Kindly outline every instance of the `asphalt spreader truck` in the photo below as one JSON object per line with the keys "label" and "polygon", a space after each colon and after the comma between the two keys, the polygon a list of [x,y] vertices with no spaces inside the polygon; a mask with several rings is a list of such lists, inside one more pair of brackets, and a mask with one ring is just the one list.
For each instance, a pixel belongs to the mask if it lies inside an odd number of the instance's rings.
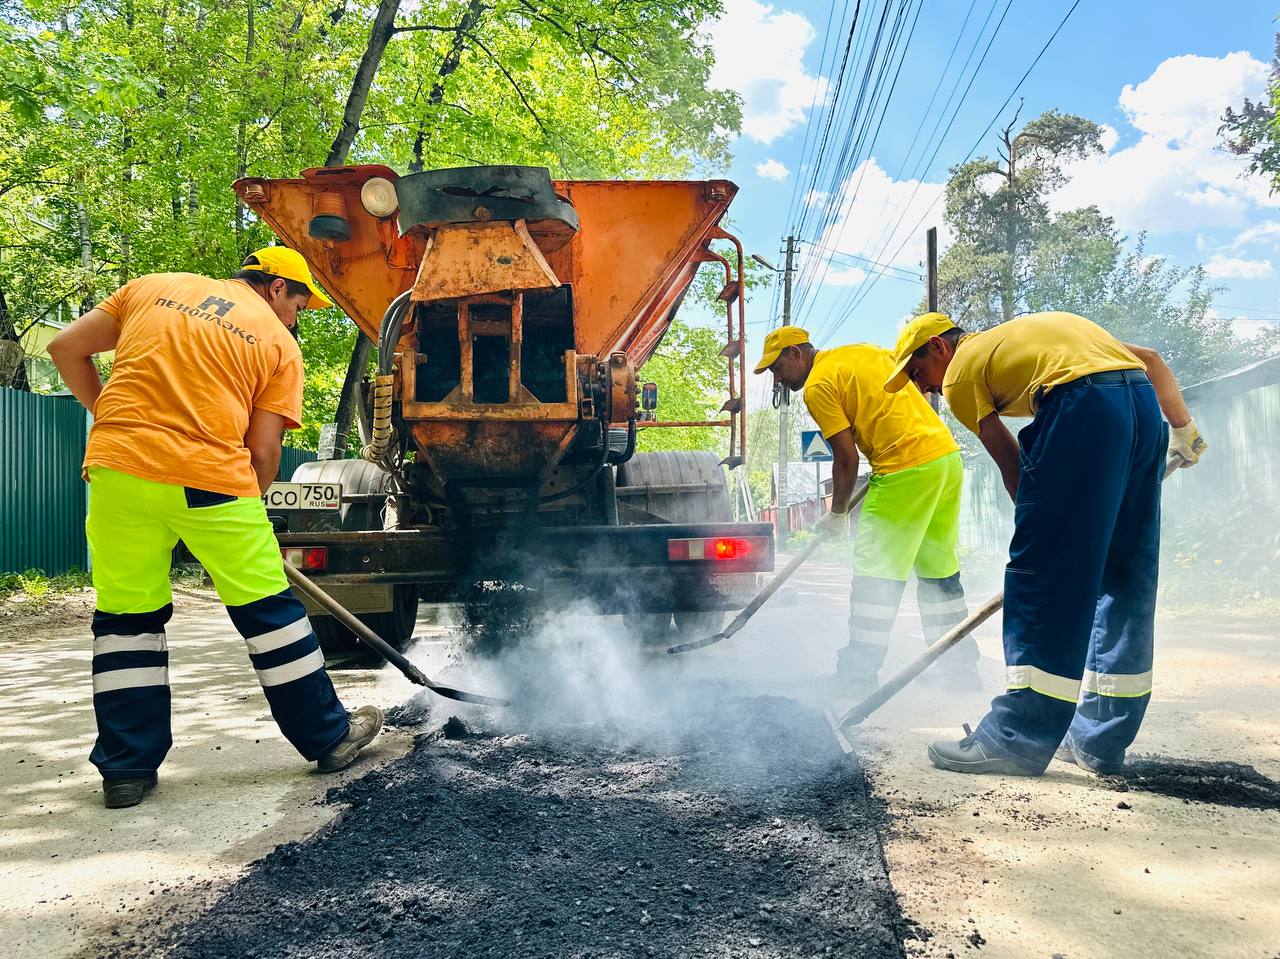
{"label": "asphalt spreader truck", "polygon": [[[732,521],[727,473],[744,463],[746,435],[742,245],[719,225],[738,188],[728,181],[554,181],[543,167],[467,167],[399,175],[384,165],[308,169],[297,179],[244,178],[234,185],[238,195],[286,244],[302,253],[331,298],[376,345],[376,373],[362,390],[362,457],[305,463],[266,497],[285,557],[387,641],[402,645],[411,634],[420,599],[478,605],[499,596],[552,609],[584,599],[601,614],[619,614],[640,639],[659,643],[675,633],[692,638],[718,631],[726,610],[742,607],[754,591],[757,574],[774,568],[774,539],[769,524]],[[727,397],[716,419],[676,422],[661,420],[654,386],[638,381],[704,263],[722,271]],[[641,430],[712,425],[728,432],[720,451],[636,452]],[[308,607],[320,642],[331,653],[354,647],[355,635],[319,608]]]}

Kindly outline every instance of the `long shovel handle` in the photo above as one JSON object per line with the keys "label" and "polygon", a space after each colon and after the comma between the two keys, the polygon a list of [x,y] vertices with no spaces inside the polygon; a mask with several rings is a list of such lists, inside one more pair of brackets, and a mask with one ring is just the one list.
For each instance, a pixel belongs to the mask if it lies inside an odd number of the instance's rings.
{"label": "long shovel handle", "polygon": [[[670,647],[667,651],[671,655],[708,647],[729,638],[741,629],[751,618],[829,537],[826,533],[819,533],[806,543],[788,563],[721,632],[709,637]],[[852,510],[866,495],[869,485],[865,485],[851,497],[848,510]]]}
{"label": "long shovel handle", "polygon": [[410,682],[425,687],[446,698],[483,705],[505,706],[510,705],[507,700],[475,694],[434,683],[402,654],[383,640],[304,574],[286,561],[284,565],[286,576],[294,586],[330,613],[357,636],[364,643],[400,670]]}
{"label": "long shovel handle", "polygon": [[1003,604],[1004,595],[1002,591],[991,598],[982,606],[928,647],[925,652],[905,666],[884,684],[839,718],[837,728],[860,723],[909,684],[934,662],[1000,609]]}
{"label": "long shovel handle", "polygon": [[[941,656],[989,618],[1002,607],[1004,595],[1002,591],[938,640],[915,660],[905,666],[888,681],[843,715],[836,724],[837,729],[860,723],[909,684]],[[1176,453],[1168,456],[1162,477],[1163,482],[1183,465],[1184,459]]]}

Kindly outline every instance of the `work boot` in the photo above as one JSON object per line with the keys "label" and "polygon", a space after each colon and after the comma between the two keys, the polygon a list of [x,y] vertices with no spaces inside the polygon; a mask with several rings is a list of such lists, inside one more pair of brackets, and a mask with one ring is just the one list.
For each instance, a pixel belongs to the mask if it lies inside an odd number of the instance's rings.
{"label": "work boot", "polygon": [[1124,769],[1124,761],[1116,762],[1105,762],[1099,761],[1088,755],[1078,752],[1072,744],[1069,735],[1063,739],[1054,755],[1054,759],[1067,763],[1075,765],[1086,772],[1096,775],[1116,775],[1122,773]]}
{"label": "work boot", "polygon": [[111,809],[132,807],[141,803],[145,794],[157,784],[157,776],[153,773],[149,777],[135,778],[103,778],[103,794],[105,807]]}
{"label": "work boot", "polygon": [[318,771],[328,773],[340,771],[350,765],[356,758],[361,749],[370,744],[380,732],[384,719],[383,711],[376,706],[362,706],[348,713],[349,731],[346,737],[332,750],[317,761]]}
{"label": "work boot", "polygon": [[1031,770],[1015,760],[988,755],[985,749],[976,739],[967,722],[963,727],[966,735],[959,742],[941,741],[930,744],[927,755],[936,767],[950,771],[975,774],[992,774],[1022,776],[1037,776],[1041,772]]}

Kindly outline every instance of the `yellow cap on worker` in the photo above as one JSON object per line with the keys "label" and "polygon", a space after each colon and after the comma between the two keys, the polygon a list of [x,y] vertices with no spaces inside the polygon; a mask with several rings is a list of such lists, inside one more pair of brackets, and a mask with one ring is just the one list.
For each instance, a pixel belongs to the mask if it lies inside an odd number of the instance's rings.
{"label": "yellow cap on worker", "polygon": [[916,317],[906,324],[899,336],[892,353],[894,371],[883,387],[890,393],[896,393],[909,383],[909,377],[905,369],[914,352],[934,337],[955,328],[955,324],[945,314],[930,312]]}
{"label": "yellow cap on worker", "polygon": [[246,257],[241,266],[241,270],[255,270],[303,284],[308,287],[312,294],[305,308],[310,309],[319,309],[333,306],[332,302],[319,287],[313,278],[306,262],[302,255],[296,251],[283,246],[274,246],[258,250]]}
{"label": "yellow cap on worker", "polygon": [[763,373],[776,361],[782,350],[789,346],[802,344],[810,341],[809,333],[800,327],[792,326],[782,326],[767,333],[765,341],[763,355],[753,371],[757,374]]}

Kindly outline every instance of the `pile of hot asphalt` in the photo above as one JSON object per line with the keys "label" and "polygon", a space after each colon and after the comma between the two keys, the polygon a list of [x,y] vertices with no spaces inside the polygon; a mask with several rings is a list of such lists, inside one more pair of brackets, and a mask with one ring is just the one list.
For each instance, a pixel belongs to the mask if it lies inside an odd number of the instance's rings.
{"label": "pile of hot asphalt", "polygon": [[472,731],[456,720],[418,738],[411,754],[345,786],[328,797],[348,807],[336,824],[305,843],[284,845],[256,863],[204,913],[166,931],[162,916],[106,953],[133,956],[142,945],[180,959],[273,957],[642,956],[812,956],[899,957],[906,928],[889,883],[877,831],[884,817],[855,761],[839,751],[820,714],[789,699],[747,696],[710,684],[675,707],[636,719],[561,728],[553,732]]}

